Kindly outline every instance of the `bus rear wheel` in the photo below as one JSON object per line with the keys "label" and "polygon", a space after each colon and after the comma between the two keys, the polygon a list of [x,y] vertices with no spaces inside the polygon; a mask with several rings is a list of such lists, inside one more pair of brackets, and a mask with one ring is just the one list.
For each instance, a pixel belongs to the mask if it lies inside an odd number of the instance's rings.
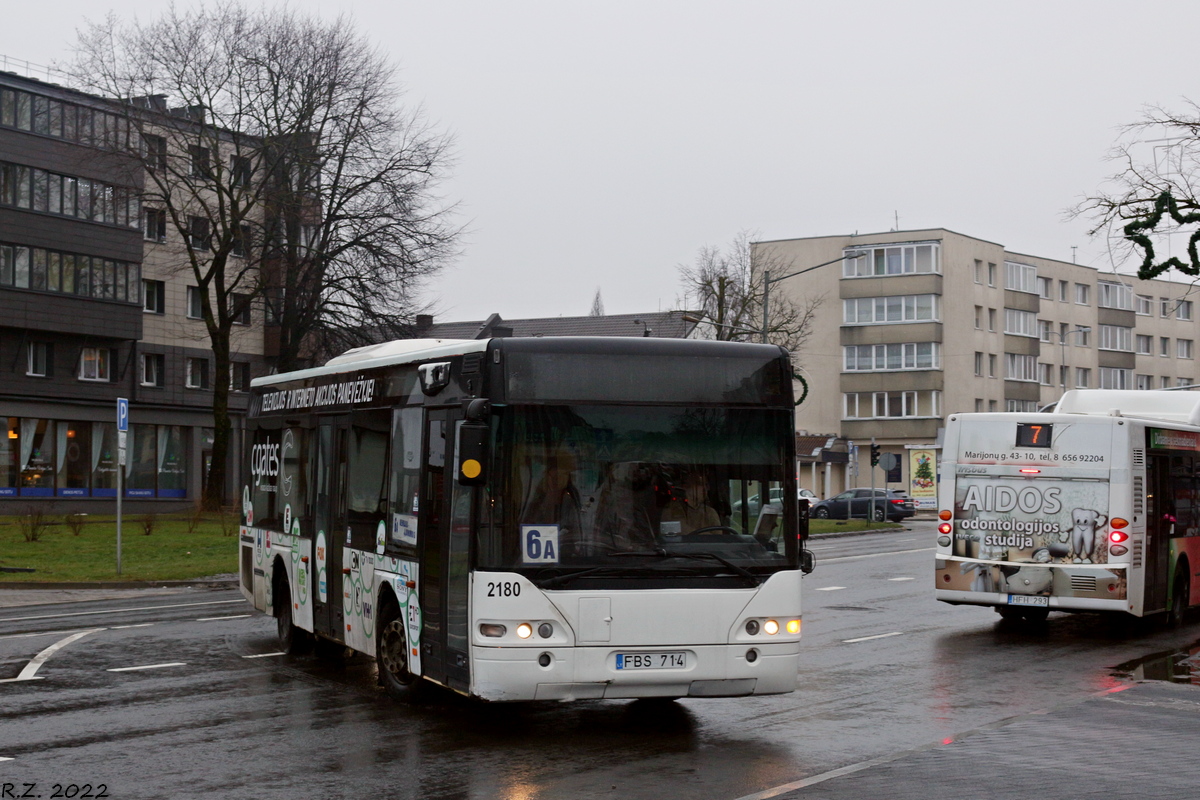
{"label": "bus rear wheel", "polygon": [[406,638],[404,622],[399,608],[393,601],[384,606],[376,652],[377,668],[380,682],[387,694],[396,699],[401,699],[405,696],[408,685],[416,678],[408,669],[408,646]]}
{"label": "bus rear wheel", "polygon": [[1189,586],[1185,571],[1179,570],[1176,574],[1173,586],[1171,602],[1168,612],[1167,625],[1172,628],[1178,627],[1183,624],[1189,602]]}

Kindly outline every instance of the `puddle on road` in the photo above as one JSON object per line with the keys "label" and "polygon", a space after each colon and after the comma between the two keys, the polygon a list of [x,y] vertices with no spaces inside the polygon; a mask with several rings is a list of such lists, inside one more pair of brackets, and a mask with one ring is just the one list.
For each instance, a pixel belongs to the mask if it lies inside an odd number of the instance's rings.
{"label": "puddle on road", "polygon": [[1200,685],[1200,640],[1183,649],[1176,649],[1153,654],[1119,664],[1113,668],[1113,676],[1131,680],[1153,680]]}

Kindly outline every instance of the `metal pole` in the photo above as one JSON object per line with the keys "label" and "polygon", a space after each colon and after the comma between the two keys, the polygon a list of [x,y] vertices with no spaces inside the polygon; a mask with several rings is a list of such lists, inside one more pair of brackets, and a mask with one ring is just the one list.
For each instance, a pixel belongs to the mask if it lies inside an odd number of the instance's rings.
{"label": "metal pole", "polygon": [[123,486],[124,482],[123,478],[125,459],[119,457],[117,484],[116,525],[116,575],[121,576],[122,528],[122,506]]}
{"label": "metal pole", "polygon": [[765,270],[763,274],[764,279],[763,302],[762,343],[767,343],[768,339],[769,290],[771,282],[769,270]]}
{"label": "metal pole", "polygon": [[[871,486],[871,500],[869,506],[869,511],[868,528],[874,522],[874,513],[876,501],[875,484],[875,468],[873,464],[870,468]],[[871,443],[871,451],[873,454],[876,443],[876,439],[872,436]]]}

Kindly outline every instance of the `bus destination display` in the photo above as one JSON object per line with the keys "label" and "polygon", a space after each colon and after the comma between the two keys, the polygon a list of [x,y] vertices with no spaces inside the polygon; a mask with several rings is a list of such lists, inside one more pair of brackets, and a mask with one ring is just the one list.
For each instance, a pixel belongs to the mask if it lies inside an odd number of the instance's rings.
{"label": "bus destination display", "polygon": [[1018,423],[1017,428],[1015,446],[1022,447],[1051,448],[1053,424]]}

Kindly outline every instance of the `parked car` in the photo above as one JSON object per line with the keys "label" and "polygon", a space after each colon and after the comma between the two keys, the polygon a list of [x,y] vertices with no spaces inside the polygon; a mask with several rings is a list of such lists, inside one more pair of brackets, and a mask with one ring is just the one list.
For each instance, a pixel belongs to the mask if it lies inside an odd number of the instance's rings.
{"label": "parked car", "polygon": [[[753,494],[746,500],[750,515],[754,516],[758,514],[761,506],[760,500],[758,494]],[[799,488],[797,493],[798,499],[805,498],[809,500],[810,506],[820,500],[814,493],[805,488]],[[782,488],[776,487],[770,489],[769,496],[769,502],[779,504],[782,499]],[[742,501],[735,501],[732,505],[733,511],[735,515],[741,513]]]}
{"label": "parked car", "polygon": [[803,499],[807,499],[810,501],[810,505],[819,502],[821,498],[809,489],[805,488],[798,488],[798,498]]}
{"label": "parked car", "polygon": [[[827,519],[869,518],[872,514],[872,490],[859,488],[846,491],[831,498],[817,503],[811,509],[810,516],[814,518]],[[873,520],[878,521],[889,520],[895,522],[913,516],[915,512],[915,505],[913,500],[902,492],[895,490],[875,489],[874,509]]]}

